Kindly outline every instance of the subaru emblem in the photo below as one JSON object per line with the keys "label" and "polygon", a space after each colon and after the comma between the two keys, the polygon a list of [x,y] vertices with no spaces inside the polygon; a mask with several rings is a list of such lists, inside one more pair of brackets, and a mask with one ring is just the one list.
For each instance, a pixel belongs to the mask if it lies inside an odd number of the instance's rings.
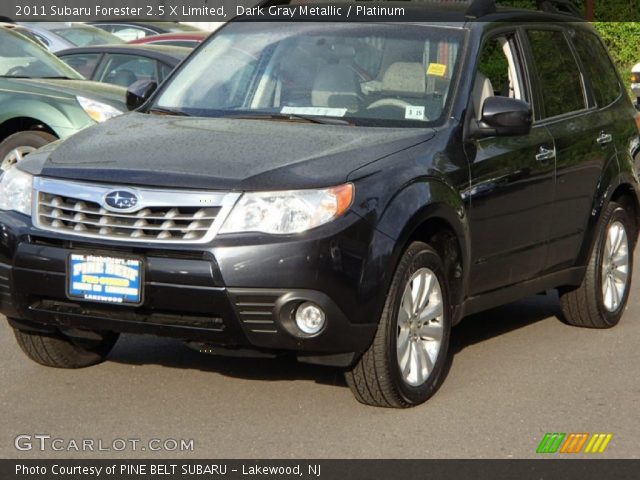
{"label": "subaru emblem", "polygon": [[134,193],[130,191],[122,190],[117,190],[108,193],[104,198],[105,206],[111,209],[120,211],[125,210],[130,210],[136,207],[138,203],[138,196]]}

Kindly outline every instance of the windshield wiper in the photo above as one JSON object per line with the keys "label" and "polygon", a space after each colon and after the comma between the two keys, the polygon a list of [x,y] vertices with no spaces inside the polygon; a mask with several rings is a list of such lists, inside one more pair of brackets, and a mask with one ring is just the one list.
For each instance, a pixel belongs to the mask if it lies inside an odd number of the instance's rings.
{"label": "windshield wiper", "polygon": [[148,113],[153,113],[162,115],[185,116],[191,116],[191,115],[181,110],[172,108],[160,107],[153,107],[148,110]]}
{"label": "windshield wiper", "polygon": [[33,78],[46,79],[57,79],[70,80],[74,80],[73,78],[66,76],[43,76],[41,77],[35,77]]}
{"label": "windshield wiper", "polygon": [[352,123],[346,120],[334,117],[315,116],[309,115],[292,114],[270,113],[249,113],[245,114],[240,114],[224,115],[224,118],[259,120],[280,120],[296,122],[303,122],[319,124],[338,125],[353,125]]}

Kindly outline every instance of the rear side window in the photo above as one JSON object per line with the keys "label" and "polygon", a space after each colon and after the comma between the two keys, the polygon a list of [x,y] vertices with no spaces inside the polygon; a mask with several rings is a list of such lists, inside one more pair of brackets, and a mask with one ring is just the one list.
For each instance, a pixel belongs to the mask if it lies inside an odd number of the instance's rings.
{"label": "rear side window", "polygon": [[577,51],[585,70],[598,107],[604,107],[610,104],[620,96],[621,92],[620,83],[614,67],[604,47],[598,37],[590,32],[579,31],[575,34],[574,43]]}
{"label": "rear side window", "polygon": [[544,118],[547,118],[582,110],[586,107],[580,69],[562,31],[553,30],[528,30],[527,35],[534,62],[536,81],[542,98]]}

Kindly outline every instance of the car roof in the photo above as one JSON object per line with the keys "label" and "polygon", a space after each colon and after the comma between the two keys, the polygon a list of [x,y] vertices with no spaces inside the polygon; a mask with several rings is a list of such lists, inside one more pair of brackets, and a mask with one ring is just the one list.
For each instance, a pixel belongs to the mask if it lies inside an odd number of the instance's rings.
{"label": "car roof", "polygon": [[122,45],[105,45],[81,47],[71,48],[56,52],[56,55],[63,56],[74,54],[89,53],[95,53],[136,54],[147,57],[170,62],[171,63],[177,63],[191,53],[192,49],[186,47],[155,45],[133,45],[126,44]]}
{"label": "car roof", "polygon": [[174,30],[186,32],[198,32],[203,30],[196,27],[176,22],[157,22],[135,21],[128,21],[125,19],[114,19],[112,20],[105,20],[89,22],[87,24],[96,25],[102,24],[117,25],[129,25],[143,27],[162,33],[170,33]]}
{"label": "car roof", "polygon": [[[568,11],[564,6],[570,0],[548,0],[540,1],[540,10],[510,7],[497,5],[495,0],[425,0],[417,2],[382,2],[371,5],[357,2],[357,0],[305,0],[305,4],[314,6],[343,4],[355,4],[365,7],[391,7],[402,8],[404,12],[403,17],[410,20],[401,22],[405,24],[442,24],[451,26],[464,24],[468,28],[484,28],[486,24],[494,22],[541,22],[560,23],[584,21],[577,11]],[[264,0],[257,5],[265,7],[271,6],[299,4],[300,0]],[[236,17],[233,21],[255,21],[255,17],[240,18]],[[389,17],[388,23],[400,23]]]}
{"label": "car roof", "polygon": [[200,32],[175,32],[167,33],[144,37],[128,42],[131,44],[140,44],[154,42],[159,42],[171,40],[186,40],[201,41],[207,38],[212,32],[202,31]]}

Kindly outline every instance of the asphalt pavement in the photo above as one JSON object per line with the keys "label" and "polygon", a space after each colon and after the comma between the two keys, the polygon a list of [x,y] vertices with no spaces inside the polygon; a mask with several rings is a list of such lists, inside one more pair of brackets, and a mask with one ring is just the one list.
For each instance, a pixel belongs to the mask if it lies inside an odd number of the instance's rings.
{"label": "asphalt pavement", "polygon": [[[625,316],[616,328],[604,331],[574,328],[557,320],[559,307],[556,295],[537,296],[465,319],[453,332],[454,355],[449,374],[442,388],[427,404],[404,411],[366,407],[356,402],[336,369],[299,364],[290,359],[260,360],[214,357],[193,351],[177,341],[151,337],[123,336],[104,365],[73,371],[51,369],[32,363],[21,353],[5,320],[0,317],[0,458],[462,458],[532,458],[545,432],[613,433],[613,438],[601,458],[640,458],[640,268],[635,271],[636,280]],[[93,441],[94,450],[81,448],[83,439]],[[51,436],[40,441],[35,435]]]}

